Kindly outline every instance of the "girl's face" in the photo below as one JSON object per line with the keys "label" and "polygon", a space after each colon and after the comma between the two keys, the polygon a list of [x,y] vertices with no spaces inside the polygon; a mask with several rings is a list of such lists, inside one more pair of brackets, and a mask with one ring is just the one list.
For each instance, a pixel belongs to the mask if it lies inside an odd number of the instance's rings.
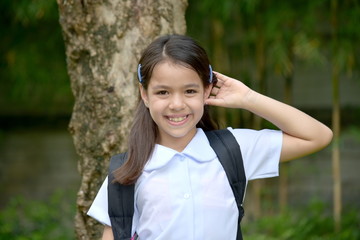
{"label": "girl's face", "polygon": [[208,97],[210,93],[212,84],[204,88],[202,81],[197,73],[193,70],[184,66],[166,61],[156,65],[153,71],[147,90],[141,87],[141,96],[146,106],[148,107],[153,120],[157,124],[159,132],[159,138],[157,142],[162,145],[172,148],[181,152],[194,136],[196,132],[196,125],[200,120],[203,114],[204,108],[204,102]]}

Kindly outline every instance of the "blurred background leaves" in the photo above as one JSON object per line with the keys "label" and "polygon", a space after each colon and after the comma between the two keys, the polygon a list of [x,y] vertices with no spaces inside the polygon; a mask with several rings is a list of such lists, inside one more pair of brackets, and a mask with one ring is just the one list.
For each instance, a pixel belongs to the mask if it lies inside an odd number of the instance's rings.
{"label": "blurred background leaves", "polygon": [[57,5],[55,1],[48,1],[44,0],[30,1],[25,0],[15,1],[5,0],[0,3],[2,11],[0,25],[1,32],[0,45],[0,116],[13,115],[33,115],[70,114],[73,100],[66,70],[64,45],[58,21]]}

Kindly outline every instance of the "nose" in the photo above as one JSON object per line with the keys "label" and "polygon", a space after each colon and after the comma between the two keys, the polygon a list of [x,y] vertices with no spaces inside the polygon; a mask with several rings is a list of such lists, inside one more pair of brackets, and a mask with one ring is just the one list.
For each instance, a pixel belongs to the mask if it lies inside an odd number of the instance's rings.
{"label": "nose", "polygon": [[185,104],[184,97],[179,94],[176,94],[172,96],[170,101],[169,108],[176,111],[181,110],[185,107]]}

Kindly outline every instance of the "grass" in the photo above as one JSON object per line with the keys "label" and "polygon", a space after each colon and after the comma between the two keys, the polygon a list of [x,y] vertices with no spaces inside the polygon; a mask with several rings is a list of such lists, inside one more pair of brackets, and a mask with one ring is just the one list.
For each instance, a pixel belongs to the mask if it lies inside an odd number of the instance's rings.
{"label": "grass", "polygon": [[348,209],[343,215],[341,229],[339,232],[334,231],[334,223],[332,217],[328,212],[331,212],[330,206],[328,206],[324,203],[320,202],[312,202],[310,205],[303,209],[292,209],[291,212],[286,212],[272,216],[266,216],[262,217],[258,220],[252,222],[248,222],[242,226],[245,240],[285,240],[289,239],[296,240],[355,240],[360,239],[360,211],[357,209]]}
{"label": "grass", "polygon": [[50,198],[43,201],[28,200],[22,197],[15,197],[11,199],[5,208],[0,211],[0,240],[10,239],[15,240],[36,240],[49,239],[56,240],[75,239],[73,223],[76,207],[74,202],[73,204],[68,202],[68,192],[60,191],[56,191]]}

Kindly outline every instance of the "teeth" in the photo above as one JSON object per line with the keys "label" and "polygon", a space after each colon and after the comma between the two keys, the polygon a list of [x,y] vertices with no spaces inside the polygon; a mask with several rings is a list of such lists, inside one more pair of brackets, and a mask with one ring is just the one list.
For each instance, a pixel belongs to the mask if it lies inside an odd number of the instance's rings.
{"label": "teeth", "polygon": [[177,117],[171,118],[170,116],[169,120],[175,122],[180,122],[186,119],[186,116],[182,117]]}

